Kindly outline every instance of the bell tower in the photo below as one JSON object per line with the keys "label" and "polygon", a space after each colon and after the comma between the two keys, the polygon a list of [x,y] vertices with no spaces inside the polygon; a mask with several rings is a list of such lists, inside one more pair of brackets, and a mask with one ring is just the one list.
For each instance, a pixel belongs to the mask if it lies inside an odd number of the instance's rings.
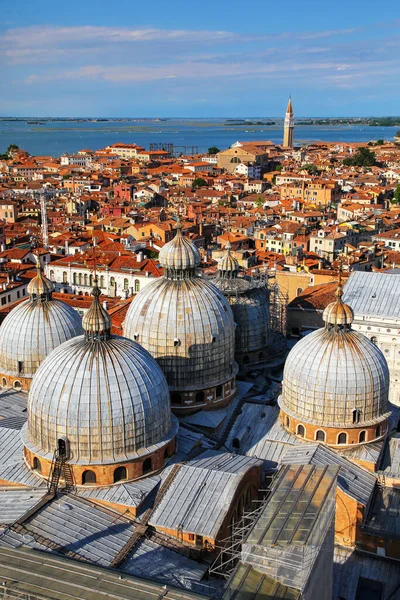
{"label": "bell tower", "polygon": [[291,97],[289,97],[284,123],[284,131],[283,146],[293,148],[294,123],[294,116],[292,104]]}

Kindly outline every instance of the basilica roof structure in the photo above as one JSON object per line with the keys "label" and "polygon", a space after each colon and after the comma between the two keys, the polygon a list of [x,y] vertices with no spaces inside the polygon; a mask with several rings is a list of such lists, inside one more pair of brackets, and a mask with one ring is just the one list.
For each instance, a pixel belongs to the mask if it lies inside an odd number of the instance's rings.
{"label": "basilica roof structure", "polygon": [[387,432],[387,420],[390,414],[390,406],[388,402],[389,376],[388,367],[383,353],[369,338],[352,329],[353,309],[342,301],[343,287],[339,282],[336,301],[327,306],[323,315],[325,327],[311,333],[297,343],[289,354],[285,364],[282,393],[280,400],[281,416],[283,424],[289,431],[307,439],[324,442],[330,445],[353,444],[366,443],[380,438]]}
{"label": "basilica roof structure", "polygon": [[277,354],[273,347],[273,338],[270,326],[269,293],[264,281],[242,277],[238,277],[239,271],[239,263],[231,252],[231,245],[228,240],[225,253],[218,263],[218,276],[213,282],[227,298],[231,306],[236,324],[235,337],[235,358],[239,365],[250,365],[264,362],[273,355]]}
{"label": "basilica roof structure", "polygon": [[0,374],[2,387],[12,387],[28,391],[33,376],[46,356],[59,345],[68,340],[83,333],[80,314],[64,302],[52,298],[52,293],[54,289],[52,282],[43,275],[42,268],[38,262],[37,275],[31,281],[28,286],[29,299],[16,306],[5,319],[0,329]]}
{"label": "basilica roof structure", "polygon": [[196,270],[200,263],[200,255],[196,246],[183,236],[180,223],[178,223],[175,237],[161,249],[159,257],[160,264],[164,269],[164,277],[145,286],[132,303],[124,323],[124,335],[138,342],[156,358],[166,377],[171,394],[172,409],[180,413],[186,413],[203,408],[207,409],[226,405],[236,393],[235,379],[237,368],[234,358],[234,344],[235,326],[232,311],[223,294],[207,279],[197,275]]}
{"label": "basilica roof structure", "polygon": [[26,460],[36,470],[48,476],[53,455],[62,449],[73,472],[76,484],[108,484],[123,480],[130,480],[162,467],[165,458],[173,453],[177,422],[170,411],[169,391],[165,378],[158,364],[144,348],[131,340],[110,334],[111,322],[109,315],[99,302],[100,291],[95,280],[92,306],[83,318],[84,335],[71,339],[54,350],[41,365],[33,380],[28,399],[28,424],[23,433]]}

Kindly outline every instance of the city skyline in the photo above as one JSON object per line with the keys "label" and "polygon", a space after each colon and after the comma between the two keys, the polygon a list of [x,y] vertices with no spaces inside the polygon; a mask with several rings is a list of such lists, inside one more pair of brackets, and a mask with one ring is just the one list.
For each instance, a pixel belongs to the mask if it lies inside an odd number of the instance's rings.
{"label": "city skyline", "polygon": [[267,2],[254,2],[245,12],[241,2],[215,3],[205,0],[197,12],[191,12],[186,3],[176,0],[168,3],[156,1],[147,6],[136,3],[120,2],[117,10],[112,10],[104,2],[79,4],[73,1],[64,6],[55,6],[45,0],[32,6],[26,1],[5,8],[0,26],[0,46],[2,53],[0,72],[5,83],[0,104],[0,114],[4,116],[80,116],[195,117],[200,118],[260,115],[283,115],[289,94],[295,98],[297,117],[370,116],[397,115],[400,86],[400,42],[397,30],[400,20],[400,9],[390,0],[385,6],[391,18],[386,20],[372,2],[339,2],[321,11],[313,0],[301,4],[288,0],[283,11]]}

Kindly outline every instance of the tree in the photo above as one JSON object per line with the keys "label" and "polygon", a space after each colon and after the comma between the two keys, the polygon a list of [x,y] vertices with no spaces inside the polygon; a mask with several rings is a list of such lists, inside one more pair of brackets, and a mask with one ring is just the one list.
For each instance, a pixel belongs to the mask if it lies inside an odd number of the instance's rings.
{"label": "tree", "polygon": [[356,166],[360,167],[375,166],[376,164],[376,156],[374,152],[365,147],[360,147],[356,152],[353,157],[344,159],[342,164],[349,166]]}
{"label": "tree", "polygon": [[7,149],[7,151],[3,154],[0,155],[0,159],[7,160],[11,159],[13,155],[14,152],[20,148],[18,146],[14,144],[10,144]]}
{"label": "tree", "polygon": [[256,201],[256,205],[258,208],[262,208],[264,206],[265,198],[259,195]]}
{"label": "tree", "polygon": [[220,149],[217,147],[215,146],[213,146],[208,148],[208,154],[213,155],[214,155],[220,152]]}
{"label": "tree", "polygon": [[394,204],[400,204],[400,183],[399,183],[396,188],[392,202]]}
{"label": "tree", "polygon": [[306,170],[310,175],[318,175],[319,173],[319,169],[314,164],[310,163],[303,165],[302,169]]}
{"label": "tree", "polygon": [[192,190],[194,190],[201,187],[205,187],[208,185],[206,181],[203,178],[199,177],[193,181],[192,188]]}

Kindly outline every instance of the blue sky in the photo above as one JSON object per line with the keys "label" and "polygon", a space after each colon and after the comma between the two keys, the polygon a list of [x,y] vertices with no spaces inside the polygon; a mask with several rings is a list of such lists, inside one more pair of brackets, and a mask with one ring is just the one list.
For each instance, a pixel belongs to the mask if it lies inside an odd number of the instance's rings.
{"label": "blue sky", "polygon": [[3,85],[0,95],[0,115],[29,116],[174,116],[191,117],[280,116],[284,111],[288,96],[292,95],[296,116],[331,116],[400,115],[400,2],[396,0],[337,0],[330,2],[307,0],[200,0],[118,0],[114,2],[104,0],[20,1],[3,3],[0,19],[0,74]]}

